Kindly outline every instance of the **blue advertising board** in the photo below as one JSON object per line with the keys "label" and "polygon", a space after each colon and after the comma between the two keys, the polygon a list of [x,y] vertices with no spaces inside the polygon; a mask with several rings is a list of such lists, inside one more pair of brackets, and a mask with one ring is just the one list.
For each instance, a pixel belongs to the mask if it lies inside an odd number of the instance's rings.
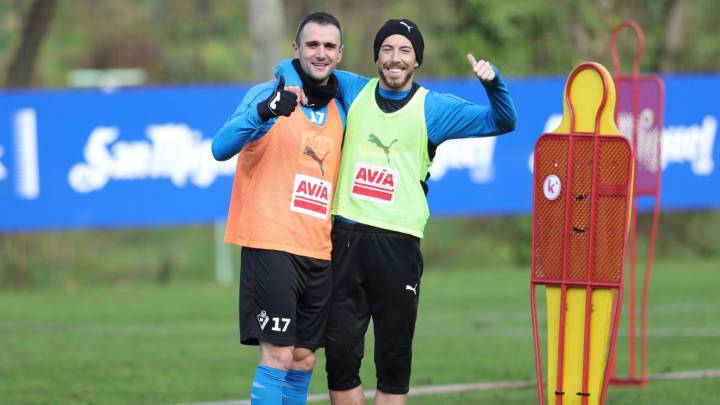
{"label": "blue advertising board", "polygon": [[[215,222],[226,216],[235,161],[215,162],[209,150],[212,137],[234,110],[250,86],[241,85],[119,89],[112,92],[88,90],[16,91],[0,92],[0,232],[105,227],[137,227]],[[515,132],[495,138],[454,140],[441,145],[431,168],[429,202],[432,215],[471,215],[528,214],[532,207],[532,151],[538,136],[557,127],[562,111],[563,76],[507,80],[519,115]],[[713,163],[720,158],[716,136],[720,105],[713,97],[720,93],[720,74],[664,77],[666,88],[665,122],[662,139],[662,210],[707,209],[720,206],[720,176]],[[472,102],[487,103],[483,87],[474,79],[420,79],[421,83],[432,90],[454,94]]]}

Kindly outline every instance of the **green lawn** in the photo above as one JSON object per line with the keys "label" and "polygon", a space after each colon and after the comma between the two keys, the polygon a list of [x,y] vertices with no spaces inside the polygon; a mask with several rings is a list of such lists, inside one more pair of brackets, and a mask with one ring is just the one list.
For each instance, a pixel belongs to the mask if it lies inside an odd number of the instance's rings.
{"label": "green lawn", "polygon": [[[163,285],[143,283],[61,289],[47,287],[0,291],[0,404],[170,404],[247,398],[257,356],[256,348],[240,346],[237,335],[237,287],[221,287],[201,282],[177,281]],[[530,380],[535,378],[529,307],[529,272],[528,268],[499,267],[449,270],[429,267],[423,278],[420,313],[416,333],[412,385],[463,383],[486,381]],[[720,300],[716,298],[720,279],[718,260],[657,261],[650,299],[650,373],[720,368]],[[720,380],[654,381],[645,389],[610,387],[608,404],[715,404],[720,394]],[[535,389],[414,397],[411,404],[529,404],[537,402]],[[370,340],[362,374],[367,388],[375,387]],[[311,388],[314,393],[325,392],[322,354]]]}

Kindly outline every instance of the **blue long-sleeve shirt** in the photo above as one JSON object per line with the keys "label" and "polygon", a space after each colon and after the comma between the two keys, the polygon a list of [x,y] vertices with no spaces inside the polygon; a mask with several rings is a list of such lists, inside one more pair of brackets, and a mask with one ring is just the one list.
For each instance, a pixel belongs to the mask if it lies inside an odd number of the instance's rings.
{"label": "blue long-sleeve shirt", "polygon": [[[241,151],[244,146],[262,138],[276,122],[277,118],[272,118],[265,122],[262,121],[257,111],[257,104],[267,99],[275,89],[277,84],[273,82],[266,82],[252,87],[245,95],[243,99],[231,117],[215,135],[212,142],[212,152],[215,159],[223,161],[231,158]],[[325,106],[315,110],[305,106],[300,106],[309,120],[319,126],[323,125],[329,107]],[[346,117],[345,109],[338,102],[338,109],[344,128]],[[293,67],[293,73],[299,78]]]}
{"label": "blue long-sleeve shirt", "polygon": [[[500,135],[514,130],[516,118],[515,108],[505,83],[497,69],[493,67],[496,77],[490,82],[482,82],[490,102],[490,106],[483,106],[469,102],[453,95],[429,91],[426,96],[424,108],[429,141],[435,148],[446,140],[464,138]],[[370,79],[347,71],[335,70],[335,74],[338,79],[338,99],[347,111]],[[294,68],[290,59],[286,59],[279,64],[275,72],[276,77],[284,75],[288,86],[302,86],[300,78]],[[409,94],[411,90],[400,92],[390,91],[377,87],[381,97],[393,100],[401,100]],[[344,222],[351,223],[355,222],[342,217],[334,217]]]}
{"label": "blue long-sleeve shirt", "polygon": [[[511,131],[515,128],[516,115],[514,105],[504,81],[494,66],[496,78],[490,82],[482,82],[490,102],[490,106],[485,106],[472,103],[452,95],[430,91],[426,96],[424,109],[429,140],[435,147],[447,140],[452,139],[500,135]],[[370,79],[347,71],[335,70],[335,74],[338,79],[338,98],[347,112],[360,92]],[[286,59],[279,64],[276,70],[276,76],[284,75],[287,85],[302,86],[300,79],[293,67],[290,59]],[[397,92],[380,89],[380,96],[390,99],[402,99],[411,91]]]}

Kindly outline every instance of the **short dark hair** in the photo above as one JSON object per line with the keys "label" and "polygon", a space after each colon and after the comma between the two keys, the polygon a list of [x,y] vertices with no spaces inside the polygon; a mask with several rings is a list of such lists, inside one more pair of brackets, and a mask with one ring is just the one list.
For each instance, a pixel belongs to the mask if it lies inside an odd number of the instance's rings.
{"label": "short dark hair", "polygon": [[340,33],[340,45],[342,45],[342,38],[343,36],[339,21],[333,16],[327,13],[323,12],[314,12],[304,17],[300,23],[297,30],[295,40],[295,45],[300,45],[300,35],[303,29],[308,23],[312,22],[321,25],[331,25],[336,26]]}

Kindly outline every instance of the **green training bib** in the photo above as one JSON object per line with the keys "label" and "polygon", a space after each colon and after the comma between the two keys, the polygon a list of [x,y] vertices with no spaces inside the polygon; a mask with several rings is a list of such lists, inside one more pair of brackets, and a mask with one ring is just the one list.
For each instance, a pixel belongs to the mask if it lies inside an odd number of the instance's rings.
{"label": "green training bib", "polygon": [[428,137],[425,119],[424,102],[428,90],[420,87],[409,103],[394,113],[384,113],[375,102],[375,90],[379,82],[376,77],[367,83],[349,109],[340,168],[332,210],[333,214],[364,224],[413,235],[421,238],[429,215],[426,197],[420,182],[425,179],[431,162],[428,155]]}

